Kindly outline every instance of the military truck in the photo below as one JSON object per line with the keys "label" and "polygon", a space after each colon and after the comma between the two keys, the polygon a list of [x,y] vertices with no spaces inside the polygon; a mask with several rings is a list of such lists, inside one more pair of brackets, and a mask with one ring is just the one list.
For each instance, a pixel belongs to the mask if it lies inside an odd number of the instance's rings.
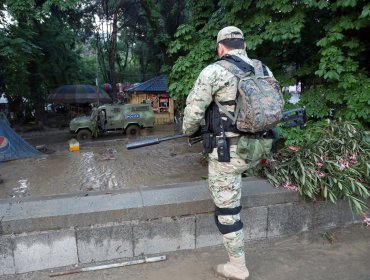
{"label": "military truck", "polygon": [[150,104],[125,104],[121,105],[117,104],[107,104],[93,109],[90,116],[83,116],[74,118],[70,122],[70,129],[71,133],[75,134],[78,140],[86,140],[110,132],[118,132],[125,133],[132,136],[136,135],[140,133],[140,129],[152,127],[154,126],[154,116],[152,108]]}

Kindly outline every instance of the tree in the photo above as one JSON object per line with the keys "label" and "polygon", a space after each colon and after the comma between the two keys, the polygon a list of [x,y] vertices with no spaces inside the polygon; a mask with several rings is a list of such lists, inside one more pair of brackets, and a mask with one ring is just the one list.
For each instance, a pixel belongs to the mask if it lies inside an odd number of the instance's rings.
{"label": "tree", "polygon": [[36,119],[41,122],[46,95],[54,88],[65,83],[73,83],[80,79],[84,79],[88,73],[81,73],[79,70],[82,60],[77,50],[78,40],[75,39],[75,34],[66,21],[67,10],[80,2],[76,1],[32,1],[17,1],[6,1],[2,7],[3,15],[6,13],[12,18],[11,22],[3,17],[6,23],[0,31],[1,40],[0,63],[0,88],[9,96],[11,109],[21,118],[26,105],[30,111],[35,109]]}
{"label": "tree", "polygon": [[344,0],[331,2],[322,0],[291,1],[281,0],[242,1],[236,5],[235,1],[227,0],[217,1],[205,0],[201,1],[189,1],[190,21],[179,27],[168,49],[169,54],[178,56],[170,75],[170,90],[176,98],[183,101],[201,69],[216,58],[214,41],[219,29],[228,25],[236,25],[245,32],[249,56],[259,58],[270,67],[284,86],[301,81],[304,89],[303,100],[307,106],[309,114],[319,118],[326,117],[329,113],[349,119],[357,119],[364,122],[369,121],[370,109],[368,105],[369,81],[369,42],[364,35],[369,32],[370,24],[369,18],[370,6],[366,1]]}

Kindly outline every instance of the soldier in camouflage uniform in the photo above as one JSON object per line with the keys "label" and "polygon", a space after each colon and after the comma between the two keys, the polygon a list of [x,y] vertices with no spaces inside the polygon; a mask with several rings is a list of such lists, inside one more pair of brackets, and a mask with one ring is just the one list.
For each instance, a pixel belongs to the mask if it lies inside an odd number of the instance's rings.
{"label": "soldier in camouflage uniform", "polygon": [[[251,167],[252,163],[249,163],[239,157],[236,153],[236,141],[240,135],[234,132],[226,132],[226,137],[232,139],[230,147],[230,162],[219,162],[216,148],[209,155],[208,177],[210,193],[213,199],[216,209],[215,213],[216,223],[223,235],[223,242],[229,256],[230,261],[228,263],[219,265],[215,268],[217,274],[230,279],[245,279],[250,275],[245,264],[244,241],[243,225],[240,220],[241,178],[242,173]],[[206,110],[213,100],[224,102],[236,99],[238,82],[238,78],[226,69],[218,64],[214,62],[202,70],[187,98],[183,122],[183,133],[187,135],[191,135],[197,132],[201,123],[204,119]],[[220,58],[226,54],[235,55],[254,67],[254,61],[248,57],[245,48],[244,36],[241,30],[232,26],[228,26],[219,31],[217,38],[217,51]],[[234,105],[226,105],[227,111],[234,111]],[[268,75],[272,76],[271,72],[267,67]]]}

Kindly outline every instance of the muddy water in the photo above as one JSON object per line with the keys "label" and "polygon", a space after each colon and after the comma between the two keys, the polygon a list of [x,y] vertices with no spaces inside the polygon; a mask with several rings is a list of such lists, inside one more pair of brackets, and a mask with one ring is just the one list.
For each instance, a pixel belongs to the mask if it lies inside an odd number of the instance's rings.
{"label": "muddy water", "polygon": [[[125,145],[134,139],[119,135],[103,137],[93,141],[81,143],[81,152],[68,152],[67,136],[63,134],[56,137],[55,135],[36,138],[29,138],[28,141],[34,145],[49,142],[49,147],[56,149],[55,153],[39,157],[13,161],[0,164],[0,173],[4,181],[0,186],[0,198],[20,197],[98,191],[104,191],[188,182],[201,180],[207,176],[207,167],[203,159],[200,143],[189,148],[186,138],[133,150],[126,150]],[[164,126],[143,132],[141,137],[150,137],[154,134],[167,135],[175,133],[173,126]],[[61,139],[58,143],[55,139],[50,144],[50,138]]]}

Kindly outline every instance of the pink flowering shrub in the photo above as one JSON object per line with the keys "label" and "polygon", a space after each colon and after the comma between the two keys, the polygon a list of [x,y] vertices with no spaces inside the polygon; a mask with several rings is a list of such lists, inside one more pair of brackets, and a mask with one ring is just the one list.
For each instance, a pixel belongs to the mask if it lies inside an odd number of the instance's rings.
{"label": "pink flowering shrub", "polygon": [[293,184],[291,184],[287,182],[283,184],[282,183],[281,187],[286,189],[294,191],[298,191],[298,186]]}
{"label": "pink flowering shrub", "polygon": [[366,214],[364,214],[364,222],[366,226],[370,226],[370,217]]}
{"label": "pink flowering shrub", "polygon": [[[329,121],[323,125],[315,128],[318,130],[314,132],[318,137],[313,138],[307,137],[308,140],[302,143],[298,146],[291,146],[285,147],[278,151],[269,162],[270,164],[262,169],[262,173],[271,183],[277,187],[281,187],[295,191],[314,200],[320,199],[329,200],[334,202],[338,199],[347,198],[353,210],[359,213],[363,213],[366,208],[365,200],[369,199],[370,181],[370,133],[357,125],[349,122],[333,121]],[[370,223],[370,219],[368,217],[366,222]],[[307,134],[312,133],[307,130]]]}

